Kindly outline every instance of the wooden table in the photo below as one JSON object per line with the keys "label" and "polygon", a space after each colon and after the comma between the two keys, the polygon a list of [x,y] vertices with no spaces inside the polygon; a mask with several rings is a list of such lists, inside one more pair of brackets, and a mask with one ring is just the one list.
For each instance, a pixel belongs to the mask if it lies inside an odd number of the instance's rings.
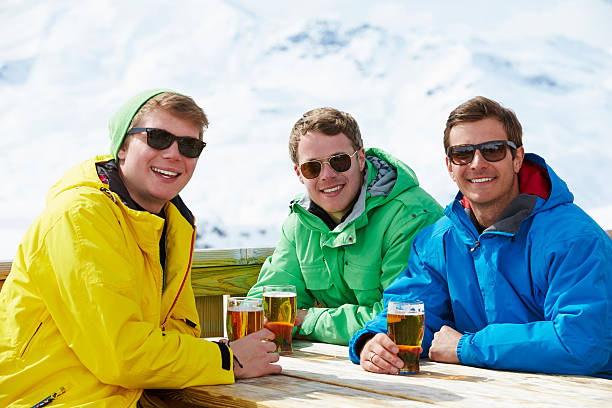
{"label": "wooden table", "polygon": [[612,407],[612,380],[580,376],[551,375],[490,370],[458,365],[421,361],[421,371],[419,375],[405,376],[382,375],[366,372],[361,367],[350,362],[347,347],[301,341],[294,341],[294,355],[281,357],[282,374],[238,381],[231,385],[208,386],[194,387],[178,391],[165,391],[167,397],[188,402],[182,407],[327,407],[430,407],[434,406],[455,407],[477,406],[496,407]]}

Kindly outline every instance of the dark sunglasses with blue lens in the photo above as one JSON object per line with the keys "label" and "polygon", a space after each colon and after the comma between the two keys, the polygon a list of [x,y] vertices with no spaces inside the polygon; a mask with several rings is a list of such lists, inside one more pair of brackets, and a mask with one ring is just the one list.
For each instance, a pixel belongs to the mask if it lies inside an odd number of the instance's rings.
{"label": "dark sunglasses with blue lens", "polygon": [[133,134],[146,132],[147,136],[147,144],[151,147],[157,150],[164,150],[170,147],[174,142],[176,140],[178,144],[178,149],[181,154],[189,158],[198,158],[206,144],[206,143],[197,138],[186,136],[176,136],[169,132],[163,129],[153,128],[134,127],[127,132],[127,134]]}

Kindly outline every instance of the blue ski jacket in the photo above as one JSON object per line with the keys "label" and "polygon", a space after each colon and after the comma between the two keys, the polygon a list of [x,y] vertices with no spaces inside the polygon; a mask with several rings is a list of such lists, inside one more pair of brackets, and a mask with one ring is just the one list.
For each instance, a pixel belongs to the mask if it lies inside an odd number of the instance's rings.
{"label": "blue ski jacket", "polygon": [[567,186],[538,155],[527,154],[519,174],[520,193],[501,216],[499,221],[479,234],[470,217],[469,205],[460,192],[445,210],[445,217],[419,233],[413,243],[408,267],[383,294],[384,311],[353,336],[350,343],[350,359],[359,364],[359,352],[366,339],[380,332],[386,333],[387,303],[391,300],[424,300],[426,327],[422,345],[424,358],[428,355],[434,333],[447,324],[463,334],[456,349],[460,363],[473,366],[534,372],[594,375],[612,378],[612,241],[596,223],[573,202],[573,196]]}

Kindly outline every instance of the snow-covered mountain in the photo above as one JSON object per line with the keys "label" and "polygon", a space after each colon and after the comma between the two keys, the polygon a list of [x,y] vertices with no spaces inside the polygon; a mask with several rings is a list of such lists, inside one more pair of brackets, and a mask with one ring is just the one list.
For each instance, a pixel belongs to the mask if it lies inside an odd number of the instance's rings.
{"label": "snow-covered mountain", "polygon": [[25,230],[43,208],[46,190],[71,166],[95,154],[108,152],[107,119],[126,98],[144,88],[171,87],[193,96],[208,113],[212,125],[204,136],[208,143],[191,183],[181,195],[198,218],[198,247],[274,246],[291,197],[303,190],[293,172],[287,148],[289,130],[302,113],[315,107],[332,106],[350,112],[359,121],[366,145],[383,148],[409,164],[416,172],[422,185],[445,206],[457,190],[445,172],[441,135],[448,112],[474,95],[485,95],[515,110],[523,125],[525,150],[540,153],[568,184],[580,205],[605,228],[612,229],[612,145],[608,123],[612,113],[612,1],[558,1],[466,2],[344,1],[275,2],[219,1],[148,2],[143,1],[7,0],[0,7],[0,172],[3,176],[0,191],[0,260],[12,257]]}

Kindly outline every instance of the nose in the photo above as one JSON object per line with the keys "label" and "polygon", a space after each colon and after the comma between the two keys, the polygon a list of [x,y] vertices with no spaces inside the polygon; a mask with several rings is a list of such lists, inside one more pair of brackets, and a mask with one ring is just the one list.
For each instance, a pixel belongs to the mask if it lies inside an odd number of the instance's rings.
{"label": "nose", "polygon": [[180,153],[178,147],[178,141],[174,140],[172,144],[167,148],[162,151],[163,156],[169,158],[173,158],[180,157]]}
{"label": "nose", "polygon": [[471,168],[475,168],[487,166],[488,162],[482,155],[480,150],[476,148],[473,159],[470,164]]}
{"label": "nose", "polygon": [[337,174],[336,173],[335,171],[328,162],[323,162],[322,165],[321,172],[319,176],[321,179],[325,179],[333,177]]}

